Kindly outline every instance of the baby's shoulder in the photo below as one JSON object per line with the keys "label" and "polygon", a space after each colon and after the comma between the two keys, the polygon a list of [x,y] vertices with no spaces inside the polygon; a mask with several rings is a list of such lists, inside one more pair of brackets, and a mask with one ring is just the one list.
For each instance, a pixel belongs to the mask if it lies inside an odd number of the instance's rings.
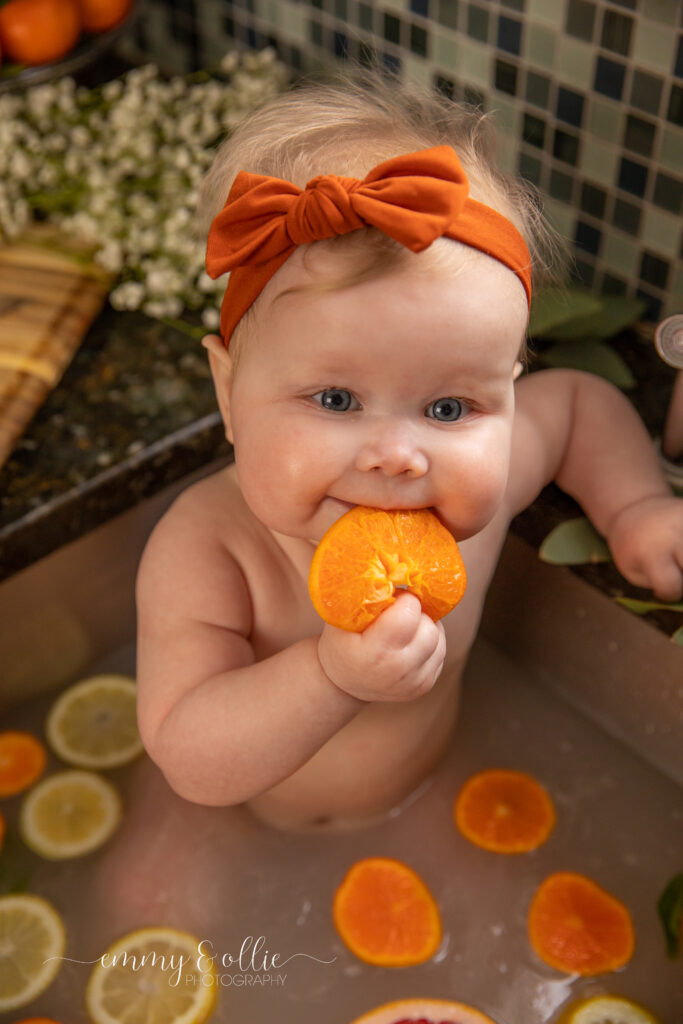
{"label": "baby's shoulder", "polygon": [[203,619],[202,610],[207,591],[213,595],[217,592],[232,594],[237,605],[248,605],[247,585],[232,540],[239,535],[239,522],[244,504],[237,484],[228,467],[190,486],[179,495],[161,518],[150,535],[144,550],[137,577],[137,594],[138,606],[162,602],[180,604],[189,615]]}

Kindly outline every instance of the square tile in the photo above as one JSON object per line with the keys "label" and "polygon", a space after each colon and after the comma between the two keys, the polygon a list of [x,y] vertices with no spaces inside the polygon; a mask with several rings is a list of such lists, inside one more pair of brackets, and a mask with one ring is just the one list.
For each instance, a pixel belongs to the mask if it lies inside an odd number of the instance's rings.
{"label": "square tile", "polygon": [[679,0],[648,0],[643,6],[643,17],[669,25],[675,25],[680,11],[680,5]]}
{"label": "square tile", "polygon": [[622,198],[617,198],[615,201],[612,214],[612,223],[621,230],[634,236],[638,236],[640,232],[642,214],[642,210],[641,206]]}
{"label": "square tile", "polygon": [[673,73],[677,78],[683,78],[683,33],[678,38],[678,43],[674,66]]}
{"label": "square tile", "polygon": [[423,17],[428,18],[429,16],[429,0],[410,0],[410,11]]}
{"label": "square tile", "polygon": [[444,32],[436,32],[433,42],[433,60],[440,69],[446,72],[455,72],[459,65],[459,56],[460,50],[459,41],[452,34]]}
{"label": "square tile", "polygon": [[605,190],[598,187],[587,182],[584,182],[581,190],[580,199],[580,206],[582,210],[597,219],[602,219],[605,213],[607,194]]}
{"label": "square tile", "polygon": [[602,237],[602,232],[593,225],[579,219],[576,225],[574,240],[575,245],[580,249],[592,255],[598,256]]}
{"label": "square tile", "polygon": [[553,167],[550,174],[548,189],[551,196],[555,199],[567,203],[571,203],[573,193],[574,179],[569,175]]}
{"label": "square tile", "polygon": [[683,163],[683,134],[680,130],[664,127],[661,133],[659,159],[660,164],[667,169],[675,173],[680,174]]}
{"label": "square tile", "polygon": [[578,136],[572,134],[556,128],[553,139],[553,157],[575,167],[578,161],[579,149],[579,140]]}
{"label": "square tile", "polygon": [[462,80],[469,84],[473,83],[478,86],[488,87],[490,83],[492,53],[489,48],[469,41],[462,38],[459,42],[459,58],[457,67],[458,73]]}
{"label": "square tile", "polygon": [[401,39],[401,20],[393,14],[384,12],[383,21],[383,38],[388,42],[400,45]]}
{"label": "square tile", "polygon": [[590,90],[593,86],[595,50],[591,45],[570,37],[559,38],[557,46],[554,74],[562,80],[578,90]]}
{"label": "square tile", "polygon": [[537,24],[529,23],[526,28],[525,56],[528,61],[542,69],[554,70],[555,60],[555,48],[558,37],[557,33],[547,28]]}
{"label": "square tile", "polygon": [[596,92],[617,100],[621,100],[625,78],[626,66],[622,64],[602,56],[598,56],[595,65],[594,88]]}
{"label": "square tile", "polygon": [[557,118],[577,128],[581,126],[584,104],[584,97],[580,94],[561,85],[558,89],[556,109]]}
{"label": "square tile", "polygon": [[641,256],[640,273],[640,277],[643,282],[663,290],[666,289],[670,272],[670,263],[657,255],[648,251],[643,251]]}
{"label": "square tile", "polygon": [[593,39],[596,17],[596,4],[587,0],[568,0],[565,29],[568,34],[589,42]]}
{"label": "square tile", "polygon": [[643,157],[651,157],[653,152],[657,127],[654,123],[628,113],[626,121],[623,144],[625,149],[629,150]]}
{"label": "square tile", "polygon": [[441,74],[435,74],[432,85],[433,88],[444,96],[451,100],[456,100],[456,94],[457,92],[454,80]]}
{"label": "square tile", "polygon": [[586,139],[581,151],[580,168],[584,177],[608,188],[613,187],[615,180],[618,152],[614,146],[596,139]]}
{"label": "square tile", "polygon": [[415,55],[424,58],[428,56],[428,34],[425,28],[416,24],[410,24],[410,51]]}
{"label": "square tile", "polygon": [[522,23],[518,20],[500,15],[498,19],[497,40],[497,48],[513,55],[519,56],[521,51],[522,27]]}
{"label": "square tile", "polygon": [[546,123],[545,121],[529,113],[525,113],[523,119],[522,136],[522,140],[530,145],[543,150],[545,141]]}
{"label": "square tile", "polygon": [[622,156],[619,166],[617,183],[619,188],[641,198],[644,197],[647,185],[648,171],[647,165],[638,162]]}
{"label": "square tile", "polygon": [[683,87],[674,83],[671,88],[666,117],[668,121],[683,128]]}
{"label": "square tile", "polygon": [[360,28],[369,31],[373,31],[373,21],[375,10],[370,4],[360,2],[358,5],[358,23]]}
{"label": "square tile", "polygon": [[557,231],[563,236],[568,239],[573,237],[575,221],[575,214],[572,208],[558,200],[548,198],[544,206],[544,210],[550,221]]}
{"label": "square tile", "polygon": [[517,140],[519,135],[518,124],[521,118],[521,114],[516,104],[509,102],[501,97],[496,97],[495,101],[492,105],[492,111],[495,123],[498,129],[511,136],[515,147],[517,146]]}
{"label": "square tile", "polygon": [[527,21],[546,25],[550,26],[559,32],[563,29],[564,25],[565,4],[564,0],[528,0],[527,7]]}
{"label": "square tile", "polygon": [[676,38],[671,29],[641,17],[636,23],[631,56],[635,64],[659,74],[672,67]]}
{"label": "square tile", "polygon": [[496,90],[512,95],[516,95],[518,79],[518,71],[517,66],[506,61],[495,59],[495,77],[494,82]]}
{"label": "square tile", "polygon": [[633,18],[611,9],[607,8],[603,14],[601,37],[601,47],[623,56],[628,56],[630,48],[633,25]]}
{"label": "square tile", "polygon": [[472,38],[482,42],[487,42],[489,29],[489,11],[474,4],[469,4],[467,10],[467,34]]}
{"label": "square tile", "polygon": [[550,90],[551,82],[549,78],[534,71],[528,69],[526,77],[526,88],[525,95],[527,102],[531,103],[545,110],[549,108]]}
{"label": "square tile", "polygon": [[658,252],[664,256],[674,259],[677,255],[679,242],[680,225],[676,220],[666,213],[653,207],[645,207],[640,235],[641,241],[651,249]]}
{"label": "square tile", "polygon": [[537,187],[541,187],[542,171],[542,164],[540,160],[523,151],[519,152],[518,169],[518,173]]}
{"label": "square tile", "polygon": [[647,113],[658,115],[660,107],[664,82],[661,77],[634,70],[633,74],[631,92],[631,105]]}
{"label": "square tile", "polygon": [[617,234],[606,234],[603,245],[603,260],[606,267],[621,273],[629,277],[635,277],[638,261],[638,246]]}
{"label": "square tile", "polygon": [[590,133],[602,139],[614,142],[621,141],[622,133],[622,125],[624,117],[624,110],[622,105],[605,100],[594,98],[589,102],[587,121],[587,127]]}
{"label": "square tile", "polygon": [[658,171],[656,175],[652,201],[659,207],[674,214],[678,217],[683,210],[683,181]]}
{"label": "square tile", "polygon": [[446,27],[454,29],[458,29],[458,0],[438,0],[437,9],[437,19],[440,24]]}

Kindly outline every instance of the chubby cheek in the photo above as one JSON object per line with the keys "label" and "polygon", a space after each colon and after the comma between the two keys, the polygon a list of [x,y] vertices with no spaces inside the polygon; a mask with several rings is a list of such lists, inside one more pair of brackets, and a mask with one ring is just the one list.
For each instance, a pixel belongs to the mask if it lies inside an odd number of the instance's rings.
{"label": "chubby cheek", "polygon": [[501,444],[463,455],[449,475],[450,482],[437,508],[442,519],[457,540],[464,540],[482,530],[494,517],[502,502],[506,491],[509,467],[509,445]]}

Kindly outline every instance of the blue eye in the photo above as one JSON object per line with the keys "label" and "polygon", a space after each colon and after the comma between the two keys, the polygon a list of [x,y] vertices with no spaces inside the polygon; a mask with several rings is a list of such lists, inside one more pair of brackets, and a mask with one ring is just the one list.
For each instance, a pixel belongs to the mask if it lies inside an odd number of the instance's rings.
{"label": "blue eye", "polygon": [[339,388],[332,388],[317,393],[312,397],[318,401],[322,407],[328,410],[336,412],[345,412],[359,407],[358,402],[348,390]]}
{"label": "blue eye", "polygon": [[445,398],[441,398],[430,404],[425,412],[427,416],[441,422],[455,422],[460,419],[467,407],[460,400],[450,397]]}

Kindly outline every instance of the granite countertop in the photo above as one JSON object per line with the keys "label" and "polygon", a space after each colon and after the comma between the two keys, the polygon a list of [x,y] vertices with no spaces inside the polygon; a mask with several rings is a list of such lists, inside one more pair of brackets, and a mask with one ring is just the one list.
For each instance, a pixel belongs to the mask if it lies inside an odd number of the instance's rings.
{"label": "granite countertop", "polygon": [[[107,306],[96,320],[63,378],[43,405],[0,472],[0,579],[6,578],[216,458],[230,456],[231,448],[224,436],[206,356],[199,342],[180,331],[136,313],[119,313]],[[640,383],[630,394],[655,437],[661,431],[674,373],[656,358],[651,344],[632,332],[626,332],[615,344]],[[552,485],[512,524],[512,530],[536,547],[556,524],[583,513],[577,504]],[[629,585],[611,564],[593,564],[570,569],[607,594],[651,599],[651,593]],[[666,610],[647,615],[654,625],[670,634],[681,625],[681,614]]]}

